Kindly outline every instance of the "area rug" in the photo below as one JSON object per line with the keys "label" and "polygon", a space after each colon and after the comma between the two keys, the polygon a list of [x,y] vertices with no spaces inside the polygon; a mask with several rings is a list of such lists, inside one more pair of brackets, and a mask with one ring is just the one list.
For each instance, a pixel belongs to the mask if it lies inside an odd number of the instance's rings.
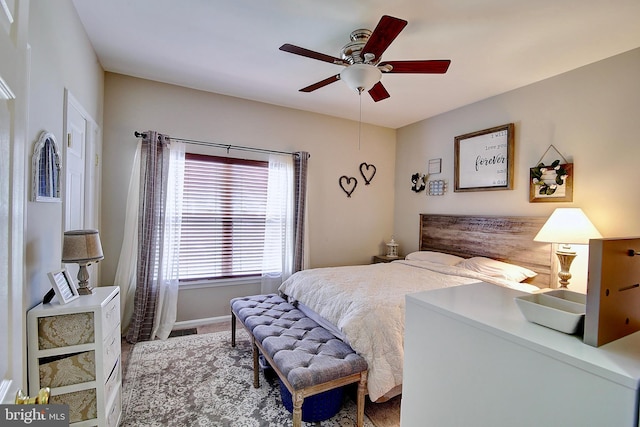
{"label": "area rug", "polygon": [[[171,338],[167,340],[137,343],[131,353],[128,367],[123,380],[123,412],[120,426],[191,426],[268,427],[292,426],[291,413],[282,405],[277,377],[261,373],[261,386],[257,389],[253,387],[251,346],[245,331],[239,329],[236,348],[231,348],[229,331]],[[318,425],[329,427],[355,426],[356,406],[352,399],[345,397],[342,408],[337,415],[320,423],[303,423],[303,425]],[[365,427],[376,427],[369,418],[365,416]]]}

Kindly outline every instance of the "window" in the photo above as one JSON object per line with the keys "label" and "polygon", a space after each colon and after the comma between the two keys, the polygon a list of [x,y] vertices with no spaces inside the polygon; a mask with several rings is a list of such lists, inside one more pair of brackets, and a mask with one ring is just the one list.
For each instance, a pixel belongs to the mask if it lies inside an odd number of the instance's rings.
{"label": "window", "polygon": [[267,161],[256,161],[190,154],[186,153],[181,238],[179,252],[179,276],[181,281],[204,279],[234,278],[261,274],[264,242],[267,195],[267,186],[269,169]]}

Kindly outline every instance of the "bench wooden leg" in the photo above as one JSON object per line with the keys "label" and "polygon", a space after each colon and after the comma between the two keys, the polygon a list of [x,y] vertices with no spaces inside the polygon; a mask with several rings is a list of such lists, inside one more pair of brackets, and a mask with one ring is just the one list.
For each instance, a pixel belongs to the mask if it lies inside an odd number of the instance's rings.
{"label": "bench wooden leg", "polygon": [[358,384],[357,397],[357,427],[363,427],[364,423],[364,416],[365,398],[367,378],[367,371],[364,371],[361,375],[360,380]]}
{"label": "bench wooden leg", "polygon": [[258,388],[260,387],[259,380],[259,360],[258,362],[259,355],[259,351],[255,341],[255,339],[252,335],[251,339],[252,343],[253,363],[254,384],[254,388]]}
{"label": "bench wooden leg", "polygon": [[231,346],[235,348],[236,342],[236,317],[233,311],[231,313]]}
{"label": "bench wooden leg", "polygon": [[302,407],[304,400],[304,394],[300,391],[295,391],[292,396],[293,410],[293,419],[292,421],[293,427],[301,427],[302,423]]}

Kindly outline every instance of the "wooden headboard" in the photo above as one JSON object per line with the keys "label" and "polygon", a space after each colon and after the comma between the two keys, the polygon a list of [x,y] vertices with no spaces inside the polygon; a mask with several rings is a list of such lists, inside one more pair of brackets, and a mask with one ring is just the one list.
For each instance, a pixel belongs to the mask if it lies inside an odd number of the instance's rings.
{"label": "wooden headboard", "polygon": [[476,216],[454,215],[420,214],[420,250],[443,252],[467,258],[475,256],[483,256],[523,266],[534,271],[539,275],[526,281],[542,288],[550,288],[552,283],[551,256],[551,244],[535,242],[532,240],[545,222],[547,217],[511,216]]}

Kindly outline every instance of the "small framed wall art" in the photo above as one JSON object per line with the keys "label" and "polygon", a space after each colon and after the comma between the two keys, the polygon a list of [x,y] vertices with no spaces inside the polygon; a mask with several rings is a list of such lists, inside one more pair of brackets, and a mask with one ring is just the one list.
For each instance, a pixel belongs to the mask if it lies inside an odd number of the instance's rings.
{"label": "small framed wall art", "polygon": [[462,192],[496,190],[509,190],[513,189],[514,163],[514,123],[507,124],[454,137],[454,192]]}
{"label": "small framed wall art", "polygon": [[429,175],[442,173],[441,172],[441,167],[442,161],[441,157],[436,159],[430,159],[428,163],[428,173]]}

